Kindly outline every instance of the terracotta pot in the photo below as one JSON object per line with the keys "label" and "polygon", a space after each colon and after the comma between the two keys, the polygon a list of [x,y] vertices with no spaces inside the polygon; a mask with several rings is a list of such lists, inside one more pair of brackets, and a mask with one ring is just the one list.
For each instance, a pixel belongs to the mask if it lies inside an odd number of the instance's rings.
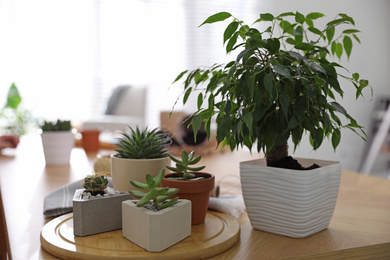
{"label": "terracotta pot", "polygon": [[99,139],[100,131],[96,129],[92,129],[88,130],[83,130],[81,131],[82,137],[82,145],[84,149],[86,152],[93,151],[98,151],[100,146],[99,141]]}
{"label": "terracotta pot", "polygon": [[198,177],[203,176],[207,179],[195,180],[194,181],[188,180],[176,180],[168,178],[182,176],[182,173],[173,173],[165,175],[162,181],[162,186],[165,187],[176,188],[180,189],[179,193],[175,195],[182,199],[189,199],[192,203],[192,225],[204,223],[208,207],[210,193],[214,188],[215,180],[215,176],[208,173],[198,172],[194,174]]}
{"label": "terracotta pot", "polygon": [[111,173],[113,186],[115,190],[124,191],[135,190],[139,190],[130,184],[130,180],[135,180],[141,182],[145,182],[146,174],[150,174],[153,177],[162,169],[171,164],[171,159],[168,157],[153,159],[136,159],[120,158],[115,155],[111,155]]}

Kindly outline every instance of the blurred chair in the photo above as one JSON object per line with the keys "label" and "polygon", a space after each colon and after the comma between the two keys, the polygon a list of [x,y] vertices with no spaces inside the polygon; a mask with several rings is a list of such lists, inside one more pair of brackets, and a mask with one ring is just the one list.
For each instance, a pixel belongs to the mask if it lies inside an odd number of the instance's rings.
{"label": "blurred chair", "polygon": [[146,100],[146,88],[127,86],[119,86],[114,89],[109,99],[105,113],[105,114],[95,119],[92,119],[84,122],[82,128],[85,129],[98,129],[102,131],[124,131],[128,129],[127,125],[133,127],[137,126],[144,127],[145,122]]}

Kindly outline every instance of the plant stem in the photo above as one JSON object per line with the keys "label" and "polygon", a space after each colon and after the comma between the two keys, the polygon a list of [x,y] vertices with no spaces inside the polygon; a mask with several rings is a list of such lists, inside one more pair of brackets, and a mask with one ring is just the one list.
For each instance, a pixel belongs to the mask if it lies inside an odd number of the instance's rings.
{"label": "plant stem", "polygon": [[266,155],[266,159],[267,165],[268,165],[273,162],[275,162],[279,160],[288,156],[288,146],[287,142],[283,144],[276,146]]}

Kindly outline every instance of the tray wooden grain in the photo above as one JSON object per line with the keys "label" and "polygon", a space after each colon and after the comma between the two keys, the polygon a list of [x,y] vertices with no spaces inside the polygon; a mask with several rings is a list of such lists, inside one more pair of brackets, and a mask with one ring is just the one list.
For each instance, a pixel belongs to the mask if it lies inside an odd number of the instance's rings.
{"label": "tray wooden grain", "polygon": [[216,255],[225,251],[232,247],[240,239],[240,227],[237,221],[229,215],[222,213],[213,211],[209,211],[203,224],[192,226],[192,232],[191,236],[176,244],[164,251],[159,253],[151,253],[134,244],[122,236],[122,230],[118,230],[85,237],[77,237],[73,235],[73,212],[56,218],[46,224],[42,229],[40,239],[42,247],[47,251],[53,255],[63,259],[169,259],[202,259]]}

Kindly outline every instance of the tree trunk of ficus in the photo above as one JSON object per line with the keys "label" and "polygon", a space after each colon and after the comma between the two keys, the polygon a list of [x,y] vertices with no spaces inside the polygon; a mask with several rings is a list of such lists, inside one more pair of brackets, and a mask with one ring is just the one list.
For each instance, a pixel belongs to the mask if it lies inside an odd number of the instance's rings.
{"label": "tree trunk of ficus", "polygon": [[266,156],[266,161],[268,166],[272,165],[276,162],[281,160],[282,159],[288,157],[288,145],[286,142],[285,144],[279,145],[274,147]]}

